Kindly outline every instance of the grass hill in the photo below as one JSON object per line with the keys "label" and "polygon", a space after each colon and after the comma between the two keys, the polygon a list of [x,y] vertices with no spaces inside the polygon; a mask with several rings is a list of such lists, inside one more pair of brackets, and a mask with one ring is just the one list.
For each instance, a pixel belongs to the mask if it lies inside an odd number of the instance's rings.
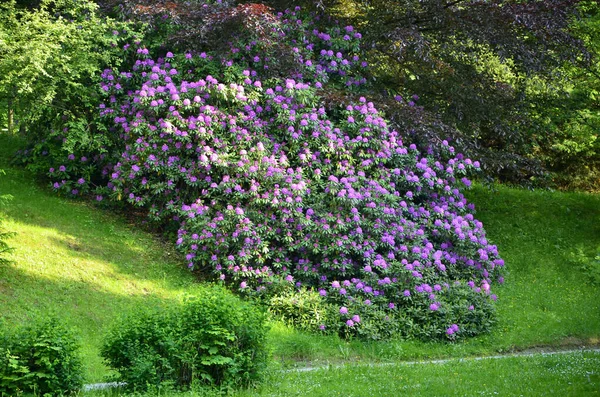
{"label": "grass hill", "polygon": [[[600,253],[600,195],[514,189],[506,187],[488,188],[476,185],[467,195],[477,206],[479,219],[483,221],[490,240],[498,245],[509,272],[504,286],[497,287],[499,322],[492,333],[456,344],[397,341],[375,342],[345,341],[333,336],[318,336],[299,332],[275,322],[269,337],[275,359],[285,365],[316,365],[351,361],[374,362],[427,358],[459,357],[544,347],[591,346],[600,344],[600,280],[593,274],[600,274],[600,261],[594,258]],[[183,294],[192,292],[198,281],[185,267],[170,245],[145,231],[139,224],[85,202],[62,198],[34,180],[27,171],[10,166],[8,159],[20,143],[17,139],[0,135],[0,168],[7,172],[0,179],[0,195],[9,194],[14,198],[0,210],[4,228],[17,234],[7,241],[15,250],[8,257],[13,263],[0,267],[0,316],[7,326],[26,322],[33,316],[52,313],[81,331],[87,382],[100,381],[108,372],[101,361],[98,351],[105,328],[115,317],[144,305],[175,305]]]}
{"label": "grass hill", "polygon": [[98,355],[101,337],[106,325],[119,315],[142,305],[168,304],[174,302],[186,291],[191,291],[196,281],[193,275],[183,268],[171,246],[126,220],[83,202],[60,198],[34,181],[30,174],[23,170],[9,166],[7,160],[17,143],[1,136],[0,169],[5,169],[6,175],[0,177],[0,194],[9,194],[14,197],[0,211],[5,229],[16,234],[7,242],[15,251],[8,257],[13,262],[8,266],[0,267],[0,316],[8,324],[27,322],[31,316],[52,313],[67,323],[78,328],[83,337],[83,352],[89,381],[100,380],[106,371]]}

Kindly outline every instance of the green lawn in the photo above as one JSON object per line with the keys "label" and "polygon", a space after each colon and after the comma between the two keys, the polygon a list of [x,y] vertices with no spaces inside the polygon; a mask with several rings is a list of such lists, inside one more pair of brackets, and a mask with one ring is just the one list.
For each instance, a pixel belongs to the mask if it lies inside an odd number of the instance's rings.
{"label": "green lawn", "polygon": [[308,373],[289,373],[274,375],[263,389],[240,394],[246,396],[375,396],[494,396],[585,396],[600,395],[600,353],[577,353],[567,355],[539,357],[520,357],[500,359],[452,361],[441,364],[393,365],[376,367],[358,366],[321,370]]}
{"label": "green lawn", "polygon": [[[542,356],[476,360],[470,359],[456,359],[443,363],[395,364],[378,366],[352,365],[336,368],[328,368],[307,372],[292,372],[273,371],[262,385],[257,388],[228,394],[240,397],[273,397],[304,396],[319,397],[342,396],[346,397],[409,396],[457,396],[525,396],[529,397],[544,396],[579,397],[600,395],[600,352],[579,352],[575,353]],[[149,394],[170,397],[188,397],[215,396],[220,394],[209,391],[197,391],[185,393],[171,393],[165,392]],[[120,391],[115,389],[83,393],[84,397],[117,397],[122,395]]]}
{"label": "green lawn", "polygon": [[486,226],[489,235],[498,245],[508,265],[509,274],[505,286],[497,291],[501,299],[498,304],[500,323],[496,332],[485,339],[490,343],[496,340],[506,347],[524,347],[543,344],[586,343],[598,344],[600,335],[600,285],[594,285],[589,273],[584,272],[577,253],[582,252],[590,260],[600,253],[600,194],[564,193],[499,188],[494,193],[479,187],[469,195],[477,205],[479,217]]}
{"label": "green lawn", "polygon": [[[306,334],[276,323],[271,330],[269,340],[277,368],[340,363],[394,362],[425,358],[465,357],[520,350],[538,346],[598,345],[600,336],[600,288],[581,267],[586,258],[593,258],[600,250],[600,195],[524,190],[500,187],[492,191],[479,185],[467,194],[478,207],[478,218],[484,222],[490,240],[497,243],[506,263],[508,272],[504,286],[496,287],[499,321],[493,333],[459,343],[428,343],[412,341],[367,342],[342,340],[336,337]],[[98,349],[105,327],[118,315],[144,305],[173,304],[185,293],[192,291],[196,282],[170,244],[163,242],[120,217],[85,203],[57,197],[52,191],[36,183],[26,171],[8,166],[7,157],[18,142],[0,134],[0,165],[8,174],[0,177],[0,194],[11,194],[15,198],[0,211],[6,229],[18,233],[8,241],[14,249],[11,266],[0,267],[0,317],[9,324],[24,322],[34,313],[53,312],[67,323],[77,327],[82,335],[88,382],[100,381],[107,372],[98,355]],[[415,371],[419,369],[392,366],[366,370],[364,366],[326,372],[332,379],[341,371],[364,382],[363,391],[386,385],[368,374],[380,372],[391,388],[399,388],[392,371]],[[289,374],[282,376],[281,387],[271,378],[264,393],[275,393],[298,382],[316,382],[313,374]],[[430,369],[446,382],[455,382],[455,377],[446,365]],[[583,370],[585,360],[574,361],[574,369]],[[459,363],[474,370],[482,363]],[[510,365],[512,358],[501,363],[484,365]],[[598,356],[589,356],[586,360],[598,360]]]}

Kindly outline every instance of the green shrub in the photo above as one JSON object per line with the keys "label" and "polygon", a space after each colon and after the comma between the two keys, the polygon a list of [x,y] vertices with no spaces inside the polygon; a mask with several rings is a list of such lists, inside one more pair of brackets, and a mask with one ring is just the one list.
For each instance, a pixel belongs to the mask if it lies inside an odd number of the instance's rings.
{"label": "green shrub", "polygon": [[186,389],[193,384],[203,384],[225,386],[239,386],[259,379],[267,359],[265,344],[267,329],[265,325],[265,314],[251,304],[243,302],[222,287],[212,286],[203,289],[193,297],[186,298],[182,305],[166,310],[145,311],[129,315],[117,323],[108,334],[101,352],[107,363],[119,373],[119,380],[126,382],[129,389],[142,390],[168,385],[180,389]]}
{"label": "green shrub", "polygon": [[596,285],[600,285],[600,250],[594,258],[587,255],[581,247],[578,247],[575,252],[571,252],[571,263],[576,267],[580,269],[587,274],[591,283]]}
{"label": "green shrub", "polygon": [[73,331],[63,325],[55,317],[34,322],[33,324],[10,333],[5,331],[0,338],[0,396],[13,396],[22,392],[31,392],[40,395],[49,395],[64,394],[80,389],[83,380],[82,373],[82,365],[78,352],[80,345]]}
{"label": "green shrub", "polygon": [[328,322],[328,308],[323,298],[314,290],[301,289],[299,290],[289,290],[274,296],[269,300],[269,311],[273,317],[286,323],[287,324],[296,328],[311,331],[318,330],[323,325]]}
{"label": "green shrub", "polygon": [[21,7],[15,0],[9,0],[0,4],[0,84],[0,98],[12,100],[16,119],[28,134],[40,132],[43,138],[58,123],[84,119],[90,121],[88,117],[96,107],[98,98],[94,83],[100,71],[107,67],[121,64],[126,57],[128,44],[139,35],[132,24],[120,22],[98,15],[96,3],[90,0],[41,0],[38,7],[33,10]]}

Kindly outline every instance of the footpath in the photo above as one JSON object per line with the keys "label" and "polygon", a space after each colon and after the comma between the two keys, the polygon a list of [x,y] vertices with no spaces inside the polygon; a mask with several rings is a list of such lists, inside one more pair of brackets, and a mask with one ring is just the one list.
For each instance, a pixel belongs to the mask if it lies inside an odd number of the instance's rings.
{"label": "footpath", "polygon": [[[546,350],[540,349],[534,350],[528,350],[521,352],[488,356],[476,356],[464,358],[456,358],[429,360],[409,361],[381,362],[376,363],[370,362],[350,362],[341,364],[317,366],[310,366],[283,370],[284,373],[299,372],[307,372],[320,370],[344,368],[349,366],[373,368],[391,366],[431,365],[443,364],[454,362],[460,362],[486,360],[492,360],[519,357],[528,357],[547,356],[580,353],[591,352],[600,354],[600,348],[594,348],[582,347],[577,349],[559,350]],[[83,390],[85,391],[105,389],[117,387],[126,385],[123,383],[111,382],[109,383],[97,383],[84,385]]]}

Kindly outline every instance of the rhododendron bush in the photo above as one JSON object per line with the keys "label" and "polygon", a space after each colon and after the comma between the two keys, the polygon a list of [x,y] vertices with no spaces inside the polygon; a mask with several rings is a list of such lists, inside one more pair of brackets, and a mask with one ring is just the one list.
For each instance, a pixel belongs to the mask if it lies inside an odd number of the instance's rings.
{"label": "rhododendron bush", "polygon": [[[208,52],[168,53],[155,59],[142,46],[137,50],[138,60],[130,71],[104,70],[101,89],[106,99],[99,109],[106,129],[102,137],[110,143],[105,153],[72,153],[71,159],[50,169],[57,189],[76,194],[95,191],[99,199],[123,200],[147,210],[152,220],[178,223],[176,242],[191,269],[205,271],[244,294],[268,297],[287,289],[308,289],[318,293],[328,314],[318,326],[322,330],[374,338],[392,336],[454,339],[487,331],[494,319],[490,286],[501,279],[503,261],[460,190],[471,184],[466,175],[480,165],[460,155],[445,141],[441,155],[422,153],[413,144],[405,143],[368,98],[368,91],[342,97],[334,106],[330,99],[332,90],[358,90],[366,81],[358,48],[359,35],[351,26],[323,33],[291,11],[274,18],[268,37],[289,43],[292,66],[286,65],[289,76],[278,76],[273,70],[282,64],[273,56],[267,38],[234,41],[229,52],[220,54]],[[98,166],[94,176],[85,177],[76,165],[82,156]]]}

